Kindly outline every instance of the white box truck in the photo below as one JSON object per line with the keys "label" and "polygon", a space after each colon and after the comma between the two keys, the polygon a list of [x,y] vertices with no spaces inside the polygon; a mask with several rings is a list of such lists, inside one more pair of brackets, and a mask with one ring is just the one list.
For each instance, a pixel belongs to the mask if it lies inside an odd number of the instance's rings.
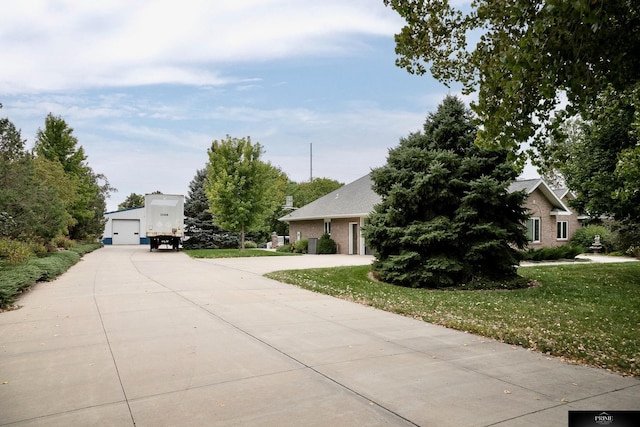
{"label": "white box truck", "polygon": [[184,195],[156,194],[145,194],[145,209],[147,230],[146,235],[150,243],[150,250],[159,249],[160,245],[170,245],[174,250],[178,251],[180,243],[184,235]]}

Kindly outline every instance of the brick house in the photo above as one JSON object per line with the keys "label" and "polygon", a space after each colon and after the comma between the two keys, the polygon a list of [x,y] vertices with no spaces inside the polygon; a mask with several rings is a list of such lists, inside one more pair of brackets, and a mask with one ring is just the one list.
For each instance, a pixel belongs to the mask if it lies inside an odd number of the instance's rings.
{"label": "brick house", "polygon": [[[370,254],[371,250],[367,246],[361,231],[369,214],[381,199],[373,190],[370,175],[368,174],[284,216],[280,220],[289,223],[289,238],[291,243],[302,239],[319,238],[325,232],[329,233],[337,245],[339,254]],[[577,215],[566,206],[562,198],[570,196],[569,192],[556,193],[541,179],[513,181],[508,191],[525,191],[528,196],[525,205],[531,214],[527,226],[532,248],[556,246],[566,244],[579,226]]]}
{"label": "brick house", "polygon": [[580,226],[577,213],[570,209],[567,204],[568,200],[573,195],[566,189],[553,190],[541,179],[515,180],[509,187],[509,192],[524,191],[528,196],[525,202],[525,206],[531,215],[527,222],[527,230],[531,248],[552,247],[567,244],[573,234]]}

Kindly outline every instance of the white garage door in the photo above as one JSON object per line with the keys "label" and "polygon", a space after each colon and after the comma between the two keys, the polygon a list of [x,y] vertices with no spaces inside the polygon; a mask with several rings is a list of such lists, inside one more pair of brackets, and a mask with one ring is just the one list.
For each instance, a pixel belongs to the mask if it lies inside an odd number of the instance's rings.
{"label": "white garage door", "polygon": [[133,220],[129,219],[125,220],[121,219],[112,219],[112,244],[119,245],[140,244],[140,220]]}

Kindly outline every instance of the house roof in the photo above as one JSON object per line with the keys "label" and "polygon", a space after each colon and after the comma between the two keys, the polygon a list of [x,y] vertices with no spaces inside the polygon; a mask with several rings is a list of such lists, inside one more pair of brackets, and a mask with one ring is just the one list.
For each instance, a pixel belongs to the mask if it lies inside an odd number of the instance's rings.
{"label": "house roof", "polygon": [[[368,216],[373,210],[376,204],[380,203],[381,197],[373,191],[371,176],[367,174],[361,178],[334,191],[284,216],[279,220],[287,222],[291,221],[359,217]],[[511,183],[508,189],[509,192],[524,191],[529,195],[539,188],[555,209],[552,213],[563,215],[569,215],[570,211],[552,189],[541,179],[530,179],[526,180],[518,180]]]}
{"label": "house roof", "polygon": [[553,189],[553,190],[557,197],[561,200],[567,196],[567,195],[571,195],[572,197],[572,194],[568,188],[560,188],[558,189]]}
{"label": "house roof", "polygon": [[127,208],[119,210],[104,212],[104,215],[112,214],[117,213],[129,211],[140,209],[144,209],[144,206],[140,207]]}
{"label": "house roof", "polygon": [[509,185],[508,191],[510,192],[525,191],[527,195],[532,194],[537,188],[541,191],[555,209],[554,212],[557,214],[568,214],[571,212],[568,208],[562,201],[555,191],[550,188],[543,180],[538,178],[538,179],[516,180]]}
{"label": "house roof", "polygon": [[292,212],[279,219],[282,221],[310,220],[328,218],[343,218],[368,216],[373,210],[374,206],[381,201],[381,197],[372,190],[372,182],[369,173],[359,179],[336,190]]}

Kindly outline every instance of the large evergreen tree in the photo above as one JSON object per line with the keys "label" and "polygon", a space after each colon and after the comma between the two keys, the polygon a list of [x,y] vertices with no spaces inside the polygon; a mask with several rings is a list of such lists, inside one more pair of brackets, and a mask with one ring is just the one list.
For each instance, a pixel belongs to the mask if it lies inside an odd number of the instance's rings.
{"label": "large evergreen tree", "polygon": [[184,207],[185,221],[185,234],[188,238],[183,243],[184,249],[212,249],[239,248],[239,237],[237,233],[229,232],[223,230],[214,223],[214,219],[209,207],[209,202],[205,192],[205,183],[207,179],[207,173],[206,169],[199,169],[189,185],[189,189]]}
{"label": "large evergreen tree", "polygon": [[[25,148],[25,142],[22,138],[20,130],[16,128],[14,124],[7,118],[0,118],[0,159],[8,160],[8,161],[17,159],[26,155]],[[0,104],[0,109],[2,108],[2,104]]]}
{"label": "large evergreen tree", "polygon": [[515,278],[518,255],[516,248],[522,248],[527,244],[524,225],[527,216],[523,205],[524,193],[508,193],[507,188],[517,175],[513,166],[508,161],[508,150],[499,148],[491,149],[481,148],[474,143],[477,130],[473,123],[470,111],[456,97],[446,97],[435,113],[429,114],[422,132],[412,134],[401,140],[399,146],[390,150],[386,165],[372,171],[373,188],[383,199],[369,217],[365,230],[366,241],[377,251],[373,267],[383,281],[410,287],[448,287],[485,279],[498,280]]}
{"label": "large evergreen tree", "polygon": [[39,129],[34,147],[34,151],[37,156],[61,164],[66,174],[72,181],[75,186],[76,196],[73,203],[68,209],[73,221],[69,229],[70,237],[78,240],[98,236],[102,233],[105,221],[103,216],[106,206],[106,197],[115,189],[109,185],[104,175],[95,173],[88,165],[86,161],[87,157],[82,146],[78,146],[78,140],[73,134],[73,130],[61,117],[50,114],[46,116],[44,129]]}
{"label": "large evergreen tree", "polygon": [[51,162],[44,159],[36,159],[24,150],[25,143],[20,132],[8,118],[1,118],[0,123],[0,236],[20,240],[47,243],[54,237],[67,231],[71,218],[66,210],[75,197],[73,184],[65,175],[62,166],[56,162]]}

